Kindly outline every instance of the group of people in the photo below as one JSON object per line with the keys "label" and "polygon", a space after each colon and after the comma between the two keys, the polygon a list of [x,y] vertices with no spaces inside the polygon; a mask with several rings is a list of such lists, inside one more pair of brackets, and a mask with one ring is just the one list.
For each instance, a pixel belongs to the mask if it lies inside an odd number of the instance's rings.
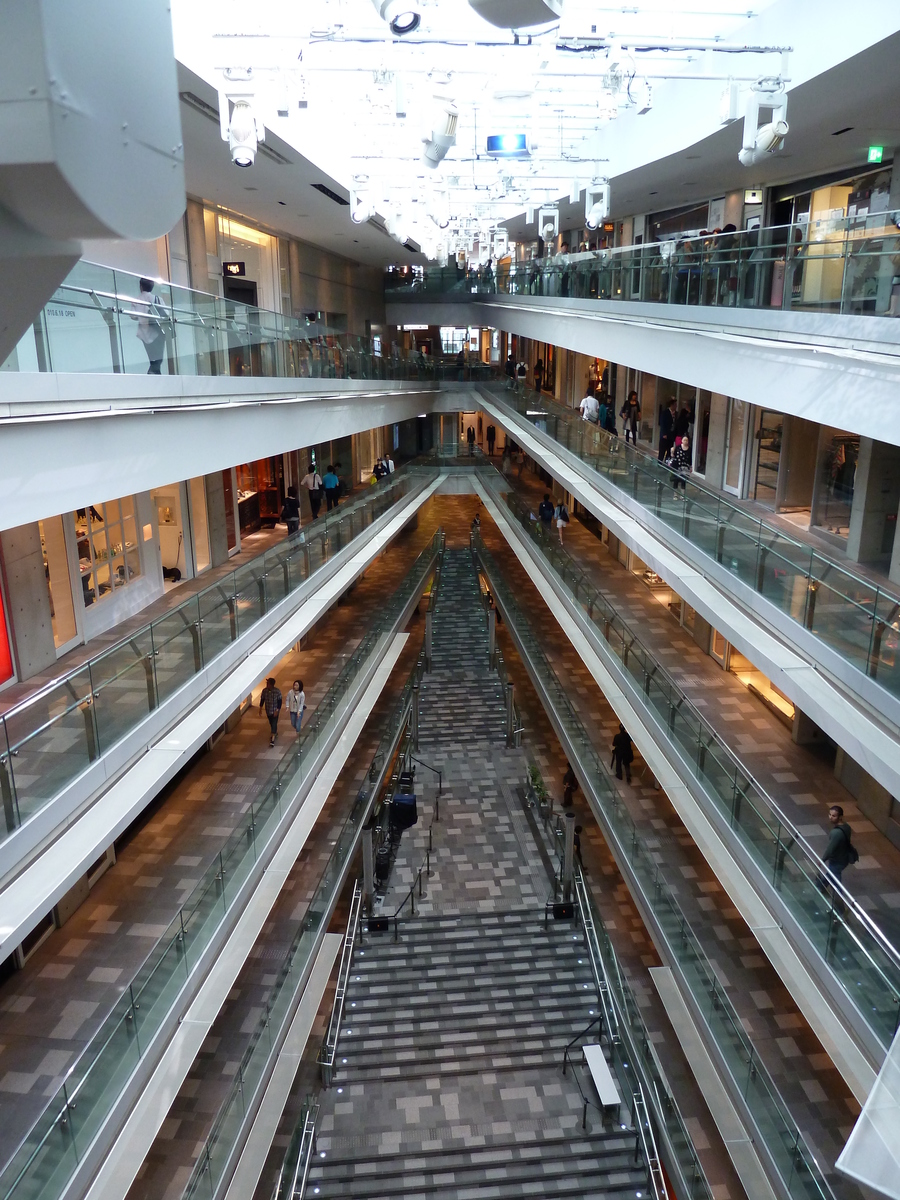
{"label": "group of people", "polygon": [[394,472],[395,466],[390,454],[377,458],[374,465],[370,481],[374,483],[379,481]]}
{"label": "group of people", "polygon": [[568,510],[563,499],[558,504],[554,505],[550,497],[549,493],[545,493],[541,502],[538,507],[538,517],[545,531],[550,534],[555,520],[560,544],[563,544],[563,529],[567,527],[570,520]]}
{"label": "group of people", "polygon": [[[614,402],[610,396],[602,390],[597,394],[593,385],[590,385],[586,394],[579,406],[583,419],[598,426],[614,436],[618,435]],[[636,444],[641,414],[637,391],[630,391],[619,413],[622,420],[625,440]]]}
{"label": "group of people", "polygon": [[[326,511],[330,511],[338,506],[343,487],[339,473],[341,463],[328,465],[324,476],[320,475],[314,464],[310,463],[306,474],[301,481],[301,486],[307,489],[311,512],[313,521],[318,517],[323,501],[327,504]],[[297,517],[299,525],[299,501],[297,507]],[[289,497],[292,490],[296,493],[296,489],[288,488]]]}
{"label": "group of people", "polygon": [[270,747],[274,746],[277,738],[279,718],[285,699],[293,730],[299,734],[306,703],[306,698],[302,680],[296,678],[284,699],[274,677],[269,677],[260,694],[259,705],[259,713],[265,712],[270,728]]}
{"label": "group of people", "polygon": [[690,473],[692,461],[692,448],[689,434],[692,418],[690,410],[685,406],[679,411],[673,397],[661,414],[660,423],[658,458],[672,469],[673,475],[672,480],[673,490],[677,493],[678,489],[685,487],[685,476]]}

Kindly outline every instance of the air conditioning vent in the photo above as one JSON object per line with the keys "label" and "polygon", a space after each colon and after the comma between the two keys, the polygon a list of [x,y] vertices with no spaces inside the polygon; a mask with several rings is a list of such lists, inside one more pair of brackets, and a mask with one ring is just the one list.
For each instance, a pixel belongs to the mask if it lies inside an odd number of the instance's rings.
{"label": "air conditioning vent", "polygon": [[310,185],[316,190],[320,192],[336,203],[343,206],[349,206],[349,199],[344,198],[323,184],[319,183]]}

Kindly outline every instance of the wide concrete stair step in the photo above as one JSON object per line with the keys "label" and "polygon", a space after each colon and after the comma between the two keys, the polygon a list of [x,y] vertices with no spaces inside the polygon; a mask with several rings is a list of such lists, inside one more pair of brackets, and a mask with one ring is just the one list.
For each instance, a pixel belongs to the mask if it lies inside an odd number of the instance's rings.
{"label": "wide concrete stair step", "polygon": [[641,1164],[635,1164],[633,1137],[603,1131],[587,1135],[519,1138],[515,1141],[493,1140],[484,1145],[437,1149],[391,1156],[333,1156],[317,1159],[311,1170],[306,1194],[327,1198],[350,1197],[360,1200],[384,1200],[395,1197],[426,1197],[430,1200],[513,1200],[520,1197],[579,1197],[583,1200],[621,1200],[646,1189],[647,1175]]}

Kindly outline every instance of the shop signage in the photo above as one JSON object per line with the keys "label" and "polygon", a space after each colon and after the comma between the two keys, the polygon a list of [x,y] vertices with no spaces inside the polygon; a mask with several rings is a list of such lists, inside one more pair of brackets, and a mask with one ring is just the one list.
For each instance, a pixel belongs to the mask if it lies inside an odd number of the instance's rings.
{"label": "shop signage", "polygon": [[223,262],[223,271],[226,276],[239,277],[244,277],[246,273],[245,268],[245,262],[241,261],[233,261],[229,262]]}

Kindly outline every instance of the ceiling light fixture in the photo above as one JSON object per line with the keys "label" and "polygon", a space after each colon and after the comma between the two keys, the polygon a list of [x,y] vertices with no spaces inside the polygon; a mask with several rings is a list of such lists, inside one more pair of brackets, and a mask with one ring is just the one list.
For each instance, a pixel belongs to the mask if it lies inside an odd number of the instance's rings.
{"label": "ceiling light fixture", "polygon": [[254,164],[259,143],[265,141],[265,128],[262,122],[257,119],[252,106],[252,96],[245,94],[239,95],[219,92],[220,116],[220,130],[223,140],[228,142],[233,164],[243,168],[248,168]]}
{"label": "ceiling light fixture", "polygon": [[421,23],[421,15],[416,7],[407,0],[373,0],[373,4],[381,19],[387,23],[392,33],[399,37],[415,31]]}
{"label": "ceiling light fixture", "polygon": [[[738,156],[742,165],[749,167],[757,164],[767,156],[781,149],[789,128],[786,118],[788,98],[781,81],[760,80],[753,88],[748,98],[744,116],[742,148]],[[760,106],[771,108],[771,120],[758,127]]]}

